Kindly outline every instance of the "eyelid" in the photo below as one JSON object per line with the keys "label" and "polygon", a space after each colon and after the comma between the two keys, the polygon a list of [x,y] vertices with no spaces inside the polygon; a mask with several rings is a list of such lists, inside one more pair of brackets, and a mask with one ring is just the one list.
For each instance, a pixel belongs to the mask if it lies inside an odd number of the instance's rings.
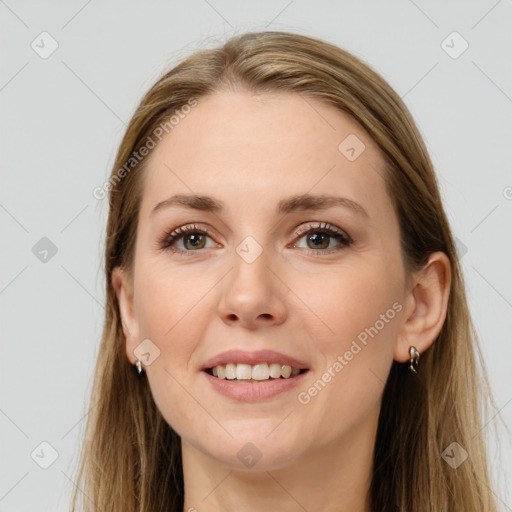
{"label": "eyelid", "polygon": [[344,238],[349,243],[355,242],[349,234],[337,227],[327,222],[315,221],[310,221],[310,223],[305,225],[303,224],[296,230],[295,235],[296,237],[300,237],[309,232],[314,230],[332,232]]}
{"label": "eyelid", "polygon": [[[188,233],[193,233],[197,232],[204,233],[205,236],[209,236],[211,239],[212,232],[211,228],[201,224],[197,223],[193,223],[180,226],[174,229],[169,230],[165,230],[163,236],[159,237],[157,243],[157,248],[167,250],[165,249],[171,250],[171,244],[182,238],[182,237]],[[182,252],[181,250],[177,250],[174,252]],[[187,252],[193,252],[192,250]]]}
{"label": "eyelid", "polygon": [[[325,233],[329,236],[337,238],[343,247],[327,249],[313,249],[301,248],[302,250],[314,255],[328,254],[338,251],[353,244],[354,240],[343,230],[327,222],[315,221],[311,221],[308,223],[303,224],[295,230],[293,244],[294,244],[307,233],[316,231]],[[163,250],[168,250],[175,253],[183,254],[188,253],[201,252],[201,249],[188,251],[180,249],[176,249],[172,246],[176,241],[180,240],[189,233],[199,233],[212,239],[212,234],[213,230],[207,226],[195,223],[180,226],[172,230],[167,230],[162,237],[159,238],[157,248]]]}

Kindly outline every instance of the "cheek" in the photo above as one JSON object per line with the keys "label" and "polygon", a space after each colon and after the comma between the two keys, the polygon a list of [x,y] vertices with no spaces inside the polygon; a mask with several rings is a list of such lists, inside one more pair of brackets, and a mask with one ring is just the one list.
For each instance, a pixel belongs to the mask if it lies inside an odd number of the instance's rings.
{"label": "cheek", "polygon": [[[138,316],[142,338],[149,338],[156,346],[160,352],[158,358],[148,373],[161,374],[164,381],[169,381],[170,373],[181,382],[188,377],[188,373],[192,370],[189,365],[197,346],[204,337],[204,333],[214,312],[213,306],[208,299],[207,291],[215,284],[197,274],[188,276],[178,272],[166,270],[154,265],[149,270],[140,274],[140,280],[136,291]],[[165,387],[172,383],[166,382]]]}
{"label": "cheek", "polygon": [[[323,414],[327,419],[347,428],[375,407],[382,393],[393,359],[393,350],[398,328],[401,308],[398,278],[392,279],[386,276],[398,275],[385,270],[382,265],[368,263],[364,265],[360,261],[357,267],[344,266],[324,277],[316,274],[315,287],[303,282],[304,287],[298,293],[307,298],[307,304],[318,316],[322,322],[308,312],[309,323],[308,330],[322,356],[313,387],[304,388],[300,403],[310,402],[312,409]],[[350,419],[345,415],[350,409]]]}
{"label": "cheek", "polygon": [[137,309],[142,330],[147,336],[151,333],[158,339],[166,342],[175,336],[175,332],[183,329],[182,325],[187,324],[190,328],[192,317],[197,319],[200,305],[205,303],[204,296],[209,287],[208,278],[197,273],[190,274],[174,269],[170,270],[156,264],[147,266],[139,275],[140,279],[136,286]]}
{"label": "cheek", "polygon": [[380,341],[377,347],[385,345],[391,350],[390,344],[396,333],[398,310],[401,310],[398,279],[389,279],[391,272],[384,272],[381,266],[368,264],[353,266],[347,265],[310,278],[301,278],[296,282],[295,291],[298,297],[303,297],[307,308],[304,318],[308,318],[309,327],[313,330],[312,337],[317,340],[322,339],[323,353],[341,353],[350,348],[352,340],[358,340],[362,343],[371,339]]}
{"label": "cheek", "polygon": [[317,273],[314,287],[304,288],[299,293],[306,297],[308,306],[318,315],[322,322],[311,316],[310,333],[322,355],[322,367],[318,368],[317,379],[304,389],[299,401],[316,414],[322,414],[327,424],[337,424],[348,430],[374,408],[380,399],[393,359],[393,349],[398,326],[398,320],[402,307],[399,292],[399,279],[389,279],[390,272],[384,273],[381,265],[362,265],[357,268],[345,267],[321,279]]}
{"label": "cheek", "polygon": [[299,390],[297,399],[304,414],[320,418],[322,425],[337,425],[337,429],[325,429],[324,441],[334,440],[341,433],[356,429],[367,416],[378,409],[380,400],[393,359],[393,349],[400,306],[396,294],[387,287],[387,282],[377,282],[369,270],[363,277],[359,276],[325,280],[323,292],[308,293],[308,304],[322,321],[321,323],[312,315],[309,332],[321,356],[315,377]]}
{"label": "cheek", "polygon": [[155,265],[151,265],[151,269],[140,274],[139,285],[137,289],[139,320],[141,327],[141,335],[153,341],[160,351],[159,357],[147,369],[147,377],[155,403],[165,419],[179,435],[185,435],[202,411],[189,394],[191,374],[196,368],[190,368],[190,362],[198,344],[203,338],[207,323],[213,312],[205,294],[214,285],[200,275],[187,275]]}

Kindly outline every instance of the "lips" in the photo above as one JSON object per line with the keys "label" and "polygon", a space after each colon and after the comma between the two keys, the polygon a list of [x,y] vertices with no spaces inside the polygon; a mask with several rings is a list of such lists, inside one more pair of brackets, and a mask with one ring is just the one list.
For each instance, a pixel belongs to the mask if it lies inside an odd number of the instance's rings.
{"label": "lips", "polygon": [[286,396],[286,392],[290,392],[301,384],[307,376],[308,370],[294,377],[285,379],[281,378],[255,382],[240,383],[215,377],[204,371],[200,375],[215,392],[224,397],[239,402],[251,402],[255,403],[273,399],[282,396]]}
{"label": "lips", "polygon": [[205,371],[219,365],[225,365],[229,363],[243,363],[253,365],[264,363],[278,363],[284,365],[288,365],[294,368],[303,369],[309,369],[307,364],[300,360],[282,353],[272,350],[262,350],[250,352],[237,349],[223,352],[209,359],[204,365],[202,369]]}

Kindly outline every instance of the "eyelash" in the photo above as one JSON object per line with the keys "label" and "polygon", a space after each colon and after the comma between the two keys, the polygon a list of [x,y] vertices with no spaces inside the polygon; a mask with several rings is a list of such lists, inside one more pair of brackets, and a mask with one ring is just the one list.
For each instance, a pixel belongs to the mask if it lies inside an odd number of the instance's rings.
{"label": "eyelash", "polygon": [[[321,233],[337,240],[341,243],[341,247],[326,249],[302,249],[309,254],[315,256],[319,256],[339,251],[348,247],[355,242],[352,238],[342,231],[328,223],[317,223],[317,225],[310,224],[302,227],[294,233],[295,237],[301,238],[310,233]],[[173,244],[188,234],[197,234],[209,236],[211,232],[206,228],[200,228],[197,224],[183,226],[165,235],[157,242],[160,249],[183,255],[200,251],[202,249],[194,250],[188,250],[176,249]]]}

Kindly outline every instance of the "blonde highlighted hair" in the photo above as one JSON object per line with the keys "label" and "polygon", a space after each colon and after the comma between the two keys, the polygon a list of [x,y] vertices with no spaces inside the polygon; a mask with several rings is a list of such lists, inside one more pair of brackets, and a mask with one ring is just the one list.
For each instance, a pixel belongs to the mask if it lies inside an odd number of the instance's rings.
{"label": "blonde highlighted hair", "polygon": [[[324,102],[354,118],[377,144],[385,157],[385,184],[399,220],[403,259],[408,272],[420,269],[433,251],[443,251],[450,258],[452,281],[446,320],[435,343],[422,355],[418,377],[394,361],[384,390],[374,455],[374,466],[369,498],[373,511],[444,512],[497,512],[493,498],[482,428],[484,412],[493,403],[476,334],[470,317],[463,278],[453,238],[441,200],[434,169],[418,129],[404,103],[383,78],[350,53],[321,40],[292,33],[266,31],[238,35],[216,48],[198,50],[160,77],[142,99],[127,128],[116,157],[111,179],[156,129],[193,98],[197,100],[222,89],[298,93]],[[126,512],[159,512],[182,509],[184,496],[180,438],[162,417],[153,400],[147,379],[139,380],[126,357],[118,303],[111,279],[117,265],[133,272],[134,247],[146,159],[142,160],[113,183],[110,193],[105,255],[106,310],[103,333],[96,366],[90,408],[78,474],[78,488],[73,497],[72,510]],[[443,460],[441,453],[455,441],[470,455],[456,470]]]}

